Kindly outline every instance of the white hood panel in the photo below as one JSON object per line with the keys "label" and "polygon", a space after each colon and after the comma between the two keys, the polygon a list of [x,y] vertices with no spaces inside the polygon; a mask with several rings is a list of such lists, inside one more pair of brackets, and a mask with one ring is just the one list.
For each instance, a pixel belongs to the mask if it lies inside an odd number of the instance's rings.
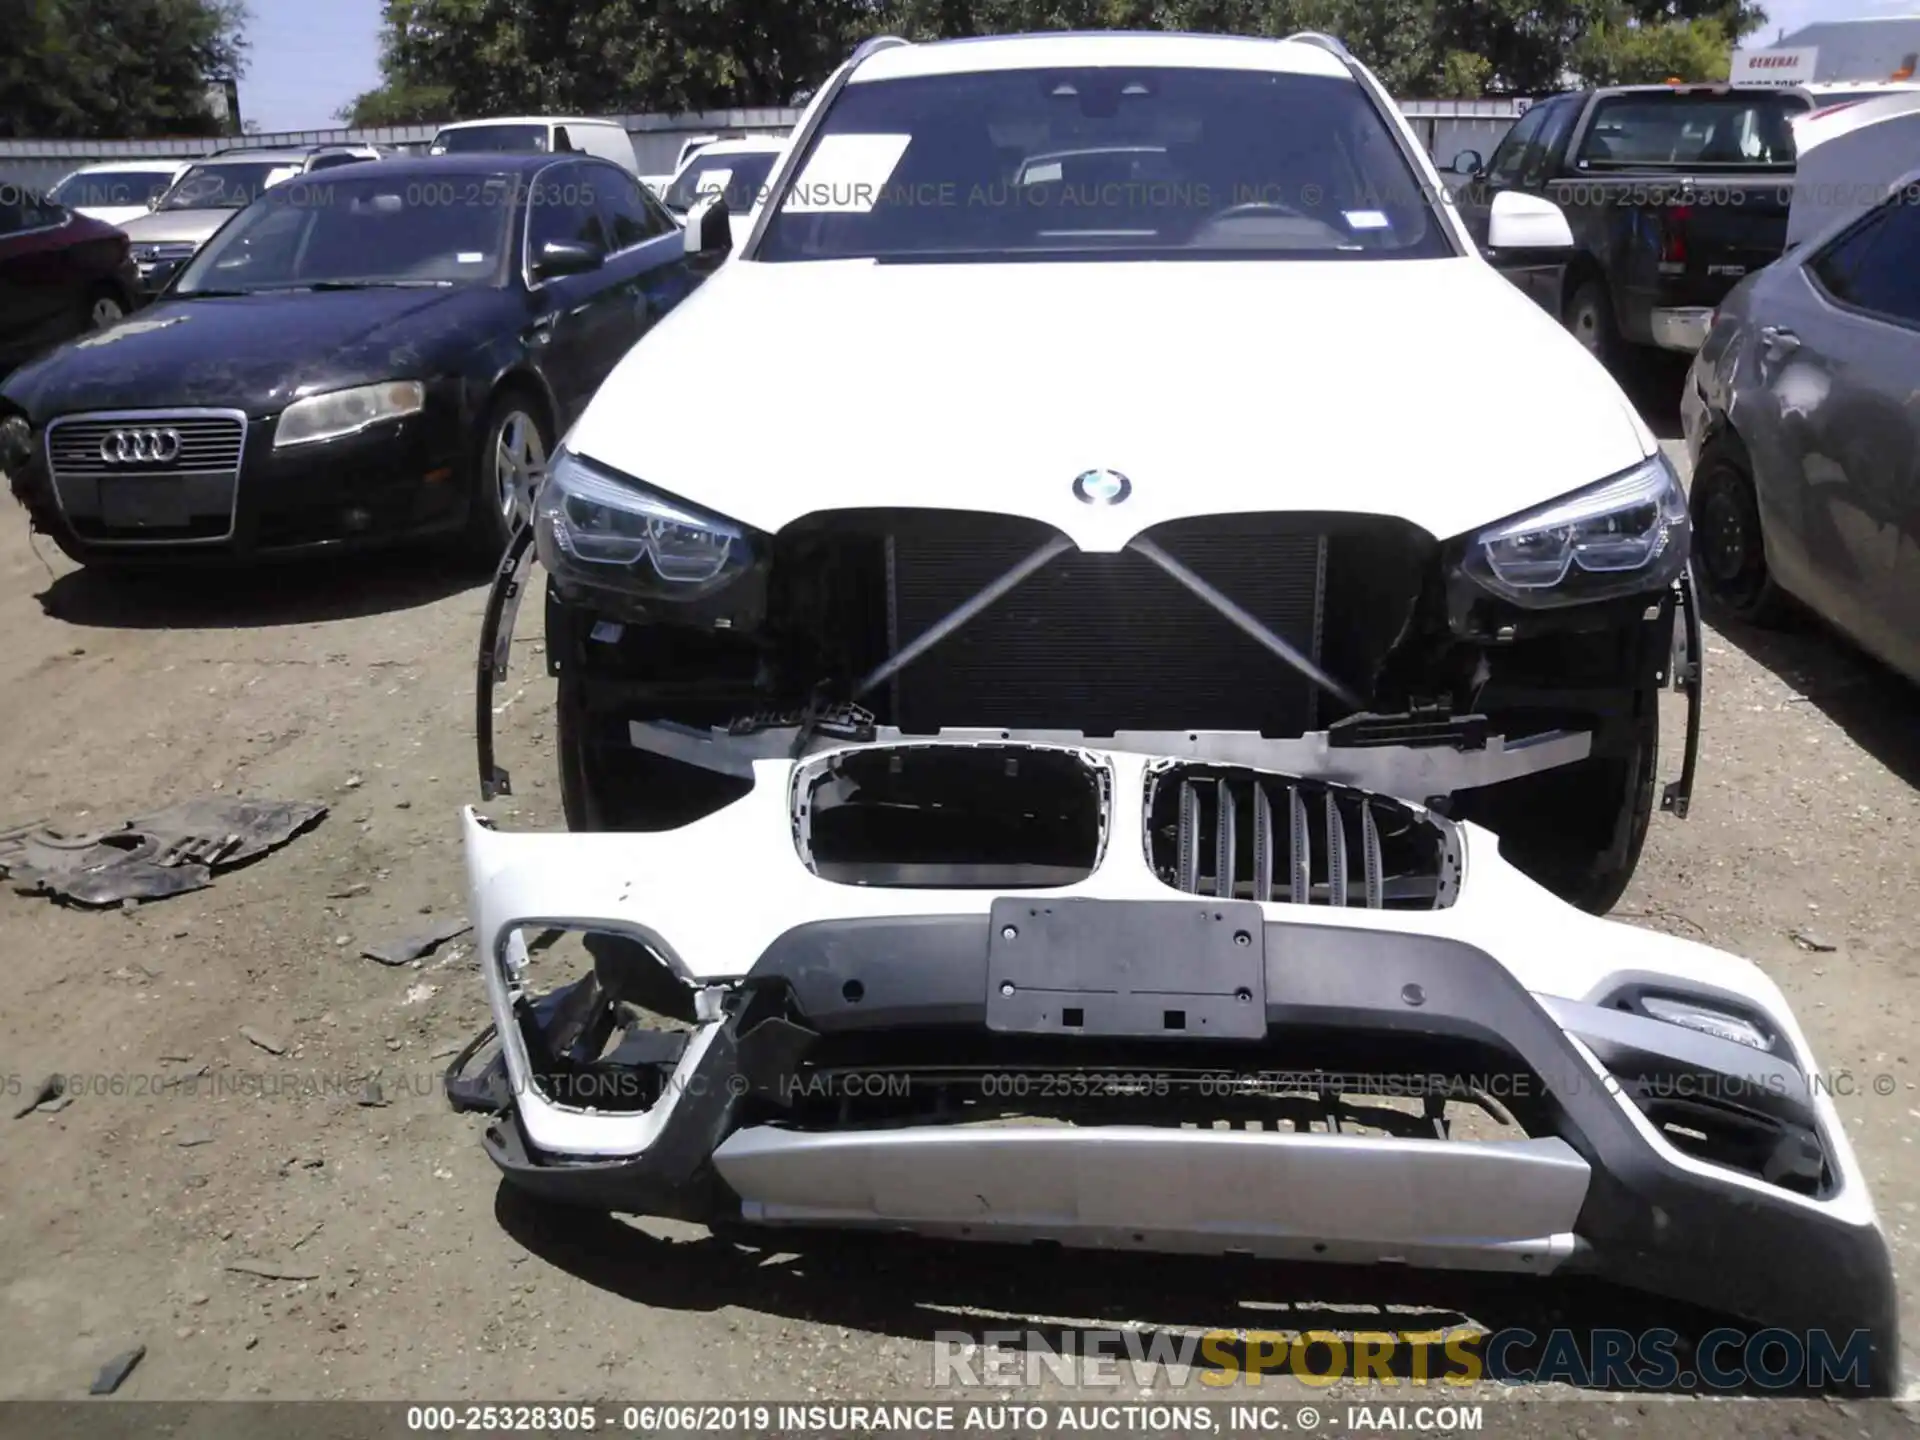
{"label": "white hood panel", "polygon": [[[1443,539],[1503,518],[1630,467],[1652,453],[1654,443],[1616,383],[1550,316],[1478,257],[1425,261],[922,264],[727,262],[614,370],[567,440],[575,451],[682,498],[769,532],[820,509],[917,506],[1023,514],[1058,527],[1086,551],[1115,551],[1141,530],[1184,515],[1285,510],[1371,513],[1402,517]],[[1076,475],[1105,467],[1132,480],[1132,498],[1112,508],[1086,505],[1071,495]]]}

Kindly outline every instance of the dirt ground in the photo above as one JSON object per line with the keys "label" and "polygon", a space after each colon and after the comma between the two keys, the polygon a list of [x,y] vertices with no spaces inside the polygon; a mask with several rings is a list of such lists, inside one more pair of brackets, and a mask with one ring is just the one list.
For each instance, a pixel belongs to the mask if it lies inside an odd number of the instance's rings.
{"label": "dirt ground", "polygon": [[[503,1194],[471,1122],[448,1111],[439,1072],[486,1018],[468,936],[413,968],[385,969],[358,951],[464,912],[457,808],[475,800],[472,673],[483,589],[412,557],[285,575],[251,588],[184,580],[126,592],[77,573],[8,506],[0,521],[0,829],[31,821],[104,826],[182,798],[222,793],[326,802],[329,817],[283,850],[200,891],[129,912],[84,913],[0,889],[9,999],[0,1012],[0,1086],[31,1087],[51,1071],[81,1077],[66,1109],[12,1118],[24,1100],[1,1094],[8,1160],[0,1168],[0,1397],[77,1397],[116,1351],[148,1347],[120,1394],[134,1398],[847,1399],[925,1391],[935,1332],[1040,1323],[1275,1328],[1654,1323],[1660,1308],[1597,1289],[1399,1279],[1130,1258],[1001,1256],[889,1242],[821,1244],[797,1255],[738,1249],[691,1229],[543,1215]],[[1641,871],[1618,916],[1750,955],[1782,983],[1828,1067],[1854,1073],[1856,1093],[1839,1101],[1907,1276],[1907,1374],[1916,1373],[1920,1114],[1919,920],[1920,712],[1915,693],[1810,623],[1784,635],[1710,634],[1703,764],[1691,819],[1657,818]],[[550,684],[540,669],[539,605],[527,605],[497,725],[521,797],[488,807],[504,826],[558,826]],[[242,1036],[245,1026],[282,1045],[277,1056]],[[386,1104],[357,1103],[371,1076]],[[259,1261],[287,1278],[242,1273]]]}

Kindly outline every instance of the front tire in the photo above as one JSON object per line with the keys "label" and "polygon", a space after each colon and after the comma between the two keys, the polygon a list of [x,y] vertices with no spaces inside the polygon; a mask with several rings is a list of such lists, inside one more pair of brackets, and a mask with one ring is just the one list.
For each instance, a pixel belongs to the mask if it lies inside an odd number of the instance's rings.
{"label": "front tire", "polygon": [[1606,284],[1597,278],[1590,278],[1579,284],[1569,298],[1562,316],[1563,324],[1597,360],[1611,369],[1621,355],[1621,340]]}
{"label": "front tire", "polygon": [[1690,505],[1697,578],[1707,600],[1733,617],[1755,626],[1774,627],[1787,618],[1789,602],[1771,575],[1765,555],[1765,540],[1753,479],[1743,453],[1724,439],[1715,439],[1704,449],[1691,486]]}
{"label": "front tire", "polygon": [[126,305],[122,297],[112,290],[104,287],[93,290],[84,300],[81,328],[82,335],[104,331],[125,318],[128,312]]}
{"label": "front tire", "polygon": [[551,431],[540,406],[520,390],[509,390],[494,400],[483,426],[471,484],[470,515],[466,538],[475,559],[489,564],[497,562],[520,525],[530,518],[535,495],[544,479],[553,444]]}
{"label": "front tire", "polygon": [[1642,690],[1629,740],[1601,756],[1466,794],[1454,810],[1456,818],[1475,822],[1496,834],[1504,860],[1575,908],[1600,916],[1612,910],[1633,880],[1651,824],[1659,764],[1659,690]]}

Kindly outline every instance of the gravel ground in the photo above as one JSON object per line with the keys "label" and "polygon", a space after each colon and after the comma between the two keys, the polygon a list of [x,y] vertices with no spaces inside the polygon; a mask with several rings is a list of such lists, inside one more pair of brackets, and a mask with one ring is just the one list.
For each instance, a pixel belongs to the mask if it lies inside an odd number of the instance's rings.
{"label": "gravel ground", "polygon": [[[80,1396],[106,1358],[141,1343],[148,1351],[119,1393],[133,1398],[856,1399],[925,1391],[935,1333],[1031,1323],[1276,1328],[1660,1323],[1660,1309],[1611,1292],[1095,1257],[1052,1258],[883,1242],[824,1242],[799,1255],[741,1249],[682,1227],[542,1215],[502,1193],[470,1122],[448,1112],[437,1086],[448,1056],[486,1020],[468,936],[412,968],[385,969],[358,951],[463,911],[456,810],[475,797],[471,675],[483,591],[414,557],[276,577],[265,586],[185,581],[127,590],[94,581],[27,537],[16,515],[0,526],[0,829],[33,820],[105,825],[189,796],[219,793],[326,802],[332,813],[289,847],[202,890],[128,913],[85,913],[0,890],[11,999],[0,1016],[0,1086],[62,1071],[87,1081],[60,1112],[1,1117],[12,1151],[0,1179],[0,1397]],[[1853,1072],[1857,1093],[1839,1099],[1908,1278],[1917,1271],[1916,1022],[1920,737],[1914,693],[1811,623],[1784,634],[1710,633],[1703,765],[1690,820],[1659,819],[1620,917],[1750,955],[1781,982],[1829,1068]],[[540,670],[537,605],[528,605],[497,724],[522,796],[489,808],[507,826],[558,826],[549,683]],[[1860,1417],[1820,1406],[1799,1432],[1865,1433]],[[1905,1330],[1920,1336],[1909,1282]],[[385,1103],[359,1104],[370,1077]]]}

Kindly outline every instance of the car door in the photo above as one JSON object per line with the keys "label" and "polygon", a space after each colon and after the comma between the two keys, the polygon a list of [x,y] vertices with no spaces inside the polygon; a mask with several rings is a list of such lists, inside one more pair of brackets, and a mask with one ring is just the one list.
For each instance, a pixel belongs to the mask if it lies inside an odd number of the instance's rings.
{"label": "car door", "polygon": [[1457,204],[1466,227],[1478,246],[1485,248],[1492,200],[1498,192],[1518,186],[1529,147],[1546,118],[1543,107],[1535,106],[1528,110],[1503,136],[1483,170],[1459,191]]}
{"label": "car door", "polygon": [[[1560,202],[1550,181],[1559,172],[1569,138],[1584,107],[1585,98],[1576,95],[1557,98],[1530,110],[1528,118],[1538,117],[1539,122],[1526,141],[1519,159],[1518,179],[1509,188]],[[1499,265],[1503,272],[1552,314],[1560,316],[1565,262]]]}
{"label": "car door", "polygon": [[1765,388],[1762,408],[1775,443],[1761,446],[1753,459],[1771,549],[1782,551],[1777,569],[1786,585],[1873,651],[1910,674],[1920,675],[1920,263],[1920,205],[1903,192],[1776,277],[1752,315],[1755,376]]}
{"label": "car door", "polygon": [[19,188],[0,185],[0,365],[14,365],[46,346],[80,332],[83,326],[85,293],[89,277],[74,250],[68,213]]}
{"label": "car door", "polygon": [[[1584,103],[1580,96],[1566,96],[1532,107],[1504,136],[1483,174],[1459,192],[1459,211],[1476,244],[1487,250],[1490,213],[1495,196],[1509,190],[1545,196],[1557,154],[1563,148]],[[1560,291],[1564,262],[1542,263],[1536,256],[1506,256],[1488,250],[1488,260],[1520,289],[1558,317],[1560,309]]]}
{"label": "car door", "polygon": [[699,283],[689,267],[682,232],[668,210],[633,176],[608,162],[609,173],[601,189],[602,213],[621,272],[630,271],[637,301],[636,329],[622,347],[622,355],[648,329],[671,310]]}
{"label": "car door", "polygon": [[[543,167],[528,185],[524,267],[528,292],[536,313],[527,338],[561,408],[560,427],[563,432],[580,413],[626,344],[625,337],[632,332],[637,295],[617,275],[633,273],[626,265],[610,272],[611,247],[600,212],[599,197],[609,165],[570,158]],[[604,263],[587,271],[541,279],[535,270],[544,245],[550,241],[573,242],[597,248]]]}

